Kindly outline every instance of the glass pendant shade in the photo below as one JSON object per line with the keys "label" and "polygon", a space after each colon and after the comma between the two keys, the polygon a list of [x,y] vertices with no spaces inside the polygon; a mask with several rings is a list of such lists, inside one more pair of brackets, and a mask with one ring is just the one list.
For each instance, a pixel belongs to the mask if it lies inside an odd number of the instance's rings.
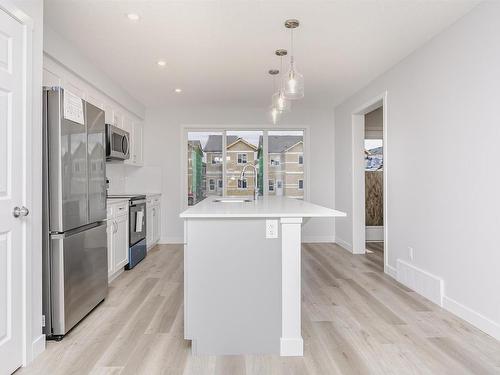
{"label": "glass pendant shade", "polygon": [[279,113],[288,112],[291,110],[291,105],[290,101],[285,98],[283,90],[280,90],[272,96],[272,107],[276,108],[276,109]]}
{"label": "glass pendant shade", "polygon": [[303,75],[298,72],[295,67],[292,61],[290,69],[285,79],[284,85],[284,89],[283,91],[285,99],[292,100],[300,99],[304,97],[304,79]]}
{"label": "glass pendant shade", "polygon": [[275,108],[277,107],[271,106],[270,109],[269,113],[270,119],[274,126],[278,122],[279,118],[279,111]]}

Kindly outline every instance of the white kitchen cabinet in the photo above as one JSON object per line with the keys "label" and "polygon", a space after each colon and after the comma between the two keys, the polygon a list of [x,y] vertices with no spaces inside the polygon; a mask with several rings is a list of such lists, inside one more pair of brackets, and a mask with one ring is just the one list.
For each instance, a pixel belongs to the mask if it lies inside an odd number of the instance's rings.
{"label": "white kitchen cabinet", "polygon": [[146,238],[147,246],[148,250],[158,243],[160,239],[161,233],[161,212],[160,195],[155,195],[147,197],[147,219]]}
{"label": "white kitchen cabinet", "polygon": [[108,280],[110,281],[117,277],[123,270],[125,265],[128,264],[128,252],[129,248],[128,227],[128,201],[122,201],[116,202],[112,200],[108,202],[108,221],[107,225],[108,241]]}
{"label": "white kitchen cabinet", "polygon": [[128,240],[128,214],[116,217],[115,221],[116,225],[115,238],[115,245],[113,249],[113,258],[114,270],[115,272],[121,270],[128,262],[128,251],[129,247]]}
{"label": "white kitchen cabinet", "polygon": [[125,117],[123,121],[123,126],[124,130],[128,131],[130,135],[130,158],[125,161],[126,164],[136,166],[143,166],[143,127],[141,123],[135,122],[129,118]]}
{"label": "white kitchen cabinet", "polygon": [[132,157],[134,164],[139,165],[143,165],[144,158],[143,157],[143,125],[139,123],[135,122],[133,126],[133,147],[132,151],[133,151]]}

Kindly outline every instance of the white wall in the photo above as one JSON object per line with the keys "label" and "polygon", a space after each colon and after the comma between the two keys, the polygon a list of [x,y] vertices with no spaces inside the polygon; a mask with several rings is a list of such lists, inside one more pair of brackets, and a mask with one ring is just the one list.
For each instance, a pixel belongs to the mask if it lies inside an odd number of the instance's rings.
{"label": "white wall", "polygon": [[[162,225],[161,242],[183,242],[183,222],[178,216],[183,206],[183,199],[187,199],[181,192],[181,182],[183,178],[181,167],[181,142],[182,125],[205,125],[240,126],[261,124],[265,127],[270,127],[264,108],[195,108],[164,108],[148,109],[146,115],[144,151],[145,165],[159,167],[162,175]],[[287,119],[275,127],[290,125],[308,125],[310,129],[310,146],[309,177],[310,201],[334,208],[334,156],[333,147],[334,131],[332,111],[310,107],[304,102],[297,105]],[[328,219],[318,219],[307,222],[303,233],[305,241],[334,241],[334,222]],[[147,180],[139,181],[135,178],[134,186],[140,189],[141,182],[144,190],[149,184]],[[129,176],[126,184],[132,183],[133,177]]]}
{"label": "white wall", "polygon": [[[134,122],[141,122],[145,115],[145,107],[125,91],[117,84],[111,80],[89,60],[83,56],[66,40],[46,25],[44,32],[44,67],[43,84],[47,86],[63,86],[70,89],[79,96],[106,110],[106,123],[112,123],[114,110],[119,113],[120,118],[127,118]],[[106,163],[106,174],[110,181],[109,192],[115,194],[127,192],[127,175],[134,172],[134,167],[126,166],[122,163]]]}
{"label": "white wall", "polygon": [[[388,193],[389,265],[396,268],[397,259],[401,259],[444,280],[444,306],[500,339],[500,253],[496,236],[500,227],[500,174],[497,167],[500,133],[500,3],[484,3],[335,109],[336,183],[336,208],[348,212],[348,220],[337,220],[336,236],[347,243],[352,243],[352,133],[351,114],[360,106],[387,90],[387,157],[385,168],[388,178]],[[415,253],[414,261],[409,260],[408,246],[413,246]]]}

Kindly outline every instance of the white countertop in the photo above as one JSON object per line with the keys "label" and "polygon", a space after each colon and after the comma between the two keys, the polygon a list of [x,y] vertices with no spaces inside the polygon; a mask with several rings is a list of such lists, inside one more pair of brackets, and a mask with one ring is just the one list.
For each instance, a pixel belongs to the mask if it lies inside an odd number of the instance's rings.
{"label": "white countertop", "polygon": [[260,198],[255,202],[233,202],[229,203],[213,202],[217,199],[243,199],[246,197],[224,197],[214,196],[208,198],[184,211],[180,215],[181,218],[222,218],[275,217],[345,217],[346,213],[307,202],[302,200],[284,197],[272,197]]}
{"label": "white countertop", "polygon": [[128,202],[130,200],[127,198],[107,198],[107,203],[108,205],[115,204],[119,204],[124,202]]}

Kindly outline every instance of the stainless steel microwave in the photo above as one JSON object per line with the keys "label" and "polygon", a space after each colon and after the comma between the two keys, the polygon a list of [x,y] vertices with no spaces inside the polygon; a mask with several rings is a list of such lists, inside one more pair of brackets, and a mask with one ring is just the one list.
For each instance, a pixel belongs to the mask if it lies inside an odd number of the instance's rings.
{"label": "stainless steel microwave", "polygon": [[115,126],[106,123],[106,160],[125,160],[129,159],[130,155],[130,137],[128,132]]}

